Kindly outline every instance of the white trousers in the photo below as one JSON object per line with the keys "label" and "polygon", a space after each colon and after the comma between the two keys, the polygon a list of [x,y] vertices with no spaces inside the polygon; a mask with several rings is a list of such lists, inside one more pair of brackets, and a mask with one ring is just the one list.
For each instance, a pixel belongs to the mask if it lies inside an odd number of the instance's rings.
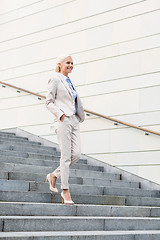
{"label": "white trousers", "polygon": [[69,182],[68,184],[69,176],[69,168],[79,160],[81,155],[80,140],[79,121],[75,114],[69,117],[66,116],[63,122],[59,121],[58,124],[56,134],[57,132],[57,137],[59,144],[60,150],[61,152],[60,165],[53,173],[57,178],[61,178],[61,189],[69,189]]}

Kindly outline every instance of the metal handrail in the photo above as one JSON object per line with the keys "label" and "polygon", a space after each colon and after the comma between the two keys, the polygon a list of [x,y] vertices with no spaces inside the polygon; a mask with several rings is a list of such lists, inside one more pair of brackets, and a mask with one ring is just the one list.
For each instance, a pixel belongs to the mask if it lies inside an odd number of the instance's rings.
{"label": "metal handrail", "polygon": [[[120,120],[118,120],[114,118],[109,117],[95,112],[85,109],[83,110],[88,113],[105,119],[113,121],[116,124],[120,123],[120,124],[128,126],[142,131],[145,131],[145,134],[148,135],[150,134],[148,133],[156,134],[154,135],[159,135],[160,137],[160,133],[158,132],[153,131],[145,128],[139,127],[135,125],[124,122]],[[8,86],[16,89],[20,91],[26,92],[30,94],[34,95],[38,97],[38,99],[44,98],[45,99],[46,97],[42,95],[26,90],[22,88],[20,88],[16,86],[6,83],[0,81],[0,84],[2,84],[2,87]]]}

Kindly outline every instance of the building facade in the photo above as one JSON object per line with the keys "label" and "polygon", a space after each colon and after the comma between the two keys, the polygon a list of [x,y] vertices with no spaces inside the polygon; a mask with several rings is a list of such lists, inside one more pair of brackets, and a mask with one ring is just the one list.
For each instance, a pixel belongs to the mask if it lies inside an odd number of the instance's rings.
{"label": "building facade", "polygon": [[[155,131],[160,132],[160,31],[159,27],[160,17],[159,11],[160,5],[159,0],[128,0],[124,1],[112,0],[43,0],[39,1],[33,0],[13,0],[0,0],[0,81],[20,87],[45,96],[47,88],[48,79],[54,75],[55,60],[58,55],[64,52],[70,53],[73,57],[74,63],[74,70],[70,77],[74,82],[86,109]],[[160,137],[153,134],[145,135],[145,132],[128,127],[120,124],[116,125],[111,121],[92,115],[87,115],[85,122],[81,124],[81,133],[82,153],[143,177],[160,184]],[[45,108],[45,99],[39,100],[37,97],[9,87],[0,87],[0,129],[12,128],[17,127],[57,143],[57,139],[53,125],[53,115]]]}

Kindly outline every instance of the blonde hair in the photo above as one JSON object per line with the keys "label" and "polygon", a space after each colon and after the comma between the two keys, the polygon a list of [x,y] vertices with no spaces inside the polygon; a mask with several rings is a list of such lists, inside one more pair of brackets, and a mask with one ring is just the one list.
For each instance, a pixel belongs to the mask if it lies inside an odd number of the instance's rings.
{"label": "blonde hair", "polygon": [[62,63],[64,59],[70,56],[69,54],[63,54],[59,56],[58,56],[56,60],[56,64],[55,71],[59,73],[61,70],[59,65],[58,64],[58,63]]}
{"label": "blonde hair", "polygon": [[59,67],[57,63],[55,70],[55,71],[59,73],[61,70],[60,69],[60,65]]}

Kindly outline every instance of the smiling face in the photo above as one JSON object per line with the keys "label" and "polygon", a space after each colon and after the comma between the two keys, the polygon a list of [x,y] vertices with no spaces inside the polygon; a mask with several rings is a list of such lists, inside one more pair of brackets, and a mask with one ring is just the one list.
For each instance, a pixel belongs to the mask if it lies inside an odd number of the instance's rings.
{"label": "smiling face", "polygon": [[70,56],[66,58],[65,58],[62,63],[58,63],[59,66],[61,71],[60,72],[64,75],[68,77],[68,73],[72,73],[71,72],[73,68],[73,61],[71,57]]}

